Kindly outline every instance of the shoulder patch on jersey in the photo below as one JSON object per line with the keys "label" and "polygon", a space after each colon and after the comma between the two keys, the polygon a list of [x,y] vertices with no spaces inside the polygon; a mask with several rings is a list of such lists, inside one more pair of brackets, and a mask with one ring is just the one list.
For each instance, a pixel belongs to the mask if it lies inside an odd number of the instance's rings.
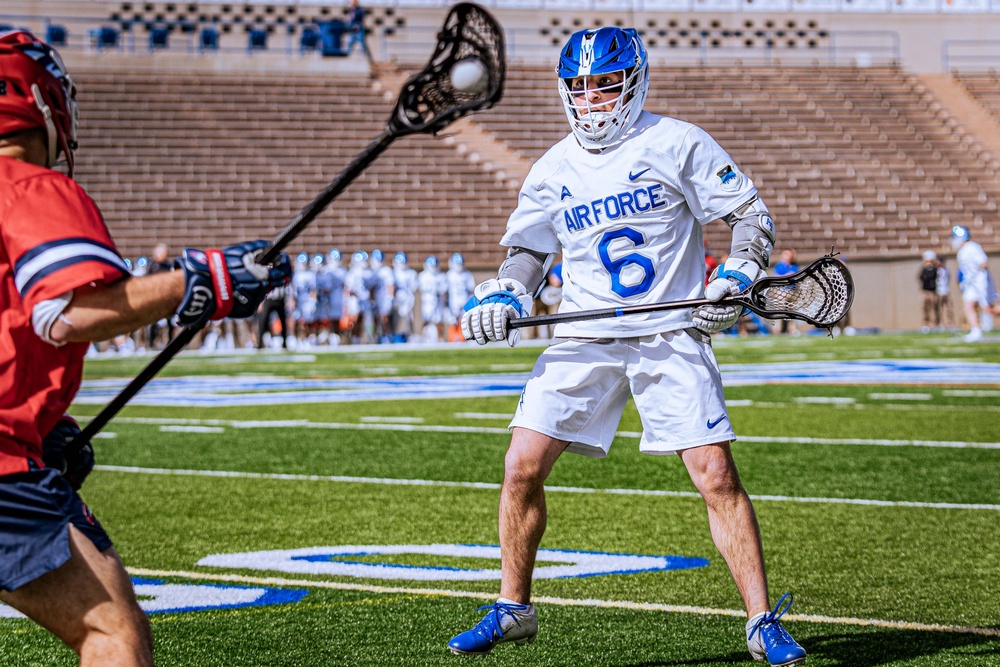
{"label": "shoulder patch on jersey", "polygon": [[731,164],[728,164],[718,171],[717,175],[720,179],[722,190],[729,192],[737,192],[743,183],[743,176],[739,172],[735,170]]}
{"label": "shoulder patch on jersey", "polygon": [[561,195],[561,201],[566,199],[569,198],[573,198],[573,196],[566,186],[562,186]]}

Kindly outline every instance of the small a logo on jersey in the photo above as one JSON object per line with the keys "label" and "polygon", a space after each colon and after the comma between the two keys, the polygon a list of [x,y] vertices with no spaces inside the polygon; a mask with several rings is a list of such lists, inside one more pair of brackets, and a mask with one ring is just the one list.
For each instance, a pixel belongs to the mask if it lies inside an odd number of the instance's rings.
{"label": "small a logo on jersey", "polygon": [[573,196],[566,186],[562,186],[561,197],[561,201],[566,199],[569,198],[573,198]]}
{"label": "small a logo on jersey", "polygon": [[721,183],[721,187],[724,191],[731,192],[735,192],[742,186],[743,178],[739,172],[735,171],[732,165],[727,165],[718,171],[717,175],[720,179]]}
{"label": "small a logo on jersey", "polygon": [[707,421],[706,425],[709,430],[714,428],[725,419],[725,414],[723,416],[714,421],[710,420]]}
{"label": "small a logo on jersey", "polygon": [[629,181],[634,181],[650,170],[650,168],[646,168],[636,173],[630,171],[629,176]]}

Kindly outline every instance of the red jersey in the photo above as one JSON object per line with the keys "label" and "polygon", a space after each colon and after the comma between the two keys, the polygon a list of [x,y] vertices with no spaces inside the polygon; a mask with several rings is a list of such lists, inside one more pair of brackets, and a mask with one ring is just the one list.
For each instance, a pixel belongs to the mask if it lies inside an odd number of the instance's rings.
{"label": "red jersey", "polygon": [[0,475],[28,471],[28,459],[43,467],[41,441],[67,409],[79,389],[87,343],[69,343],[58,347],[39,339],[30,321],[34,305],[91,283],[108,284],[128,275],[128,269],[114,245],[97,205],[75,181],[55,171],[10,158],[0,157]]}

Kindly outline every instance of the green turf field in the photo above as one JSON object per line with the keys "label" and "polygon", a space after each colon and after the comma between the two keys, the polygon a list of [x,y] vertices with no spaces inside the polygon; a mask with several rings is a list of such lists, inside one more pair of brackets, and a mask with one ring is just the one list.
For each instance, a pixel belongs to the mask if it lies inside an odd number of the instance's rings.
{"label": "green turf field", "polygon": [[[639,417],[629,408],[607,460],[564,455],[548,482],[549,525],[542,549],[707,559],[707,567],[535,580],[541,631],[532,647],[499,646],[487,659],[452,656],[445,643],[480,618],[476,608],[496,593],[498,581],[447,579],[455,572],[499,567],[490,557],[414,553],[342,555],[325,560],[364,568],[382,563],[395,573],[437,570],[437,580],[288,572],[273,569],[198,565],[207,555],[316,547],[412,545],[496,545],[497,496],[515,393],[390,400],[411,377],[482,375],[481,384],[529,372],[538,346],[401,350],[387,346],[378,349],[220,356],[184,354],[164,370],[163,380],[197,377],[181,390],[194,395],[216,382],[215,396],[263,394],[243,405],[129,405],[95,443],[99,466],[82,490],[138,581],[303,591],[299,601],[151,615],[158,664],[191,667],[222,665],[455,665],[468,664],[636,667],[754,664],[745,648],[736,589],[708,534],[704,508],[677,458],[638,455]],[[1000,340],[972,346],[946,335],[721,339],[715,350],[726,377],[829,362],[870,362],[876,375],[821,383],[791,379],[728,386],[731,418],[741,438],[733,450],[761,523],[773,599],[790,590],[796,598],[786,626],[809,652],[809,665],[1000,665]],[[73,665],[74,655],[28,620],[0,617],[0,665]],[[239,387],[257,376],[292,382],[376,379],[384,383],[364,400],[317,400],[309,382],[298,400],[279,385]],[[88,360],[86,379],[131,378],[149,358]],[[961,374],[927,385],[919,373],[962,363]],[[882,362],[902,371],[891,385],[878,375]],[[102,402],[76,405],[77,416],[95,415]],[[356,389],[338,388],[340,399]]]}

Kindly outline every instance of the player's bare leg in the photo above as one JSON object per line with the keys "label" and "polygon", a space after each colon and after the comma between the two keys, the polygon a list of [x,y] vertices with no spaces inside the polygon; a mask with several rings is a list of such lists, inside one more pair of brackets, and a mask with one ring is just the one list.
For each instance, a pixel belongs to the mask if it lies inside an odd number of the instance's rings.
{"label": "player's bare leg", "polygon": [[758,524],[751,502],[742,485],[727,442],[683,450],[679,453],[695,486],[705,501],[712,538],[718,550],[728,565],[749,616],[769,609],[762,545]]}
{"label": "player's bare leg", "polygon": [[519,645],[531,643],[537,634],[538,626],[534,607],[530,603],[531,579],[539,544],[546,526],[544,483],[557,459],[569,444],[527,429],[515,427],[505,459],[505,471],[500,500],[499,529],[501,548],[501,595],[495,604],[481,608],[490,610],[473,628],[452,638],[448,646],[453,653],[465,655],[480,655],[488,653],[499,643],[511,641]]}
{"label": "player's bare leg", "polygon": [[531,579],[538,547],[545,530],[547,517],[544,490],[544,484],[555,462],[568,445],[567,441],[561,441],[528,429],[515,427],[512,433],[512,439],[505,458],[505,473],[500,495],[499,516],[499,534],[501,550],[501,597],[523,604],[530,603]]}
{"label": "player's bare leg", "polygon": [[75,527],[69,526],[71,558],[66,564],[13,591],[0,591],[0,599],[40,624],[58,637],[79,655],[81,667],[147,667],[152,665],[152,638],[148,619],[137,603],[131,582],[114,548],[101,552]]}
{"label": "player's bare leg", "polygon": [[[748,648],[756,660],[767,660],[770,664],[791,667],[805,662],[806,653],[782,627],[778,620],[791,604],[791,596],[786,594],[774,609],[770,610],[762,545],[758,522],[751,502],[741,483],[728,441],[684,450],[679,452],[692,480],[705,502],[713,541],[729,568],[743,602],[749,620],[746,627]],[[788,605],[782,609],[782,604],[787,597]]]}

